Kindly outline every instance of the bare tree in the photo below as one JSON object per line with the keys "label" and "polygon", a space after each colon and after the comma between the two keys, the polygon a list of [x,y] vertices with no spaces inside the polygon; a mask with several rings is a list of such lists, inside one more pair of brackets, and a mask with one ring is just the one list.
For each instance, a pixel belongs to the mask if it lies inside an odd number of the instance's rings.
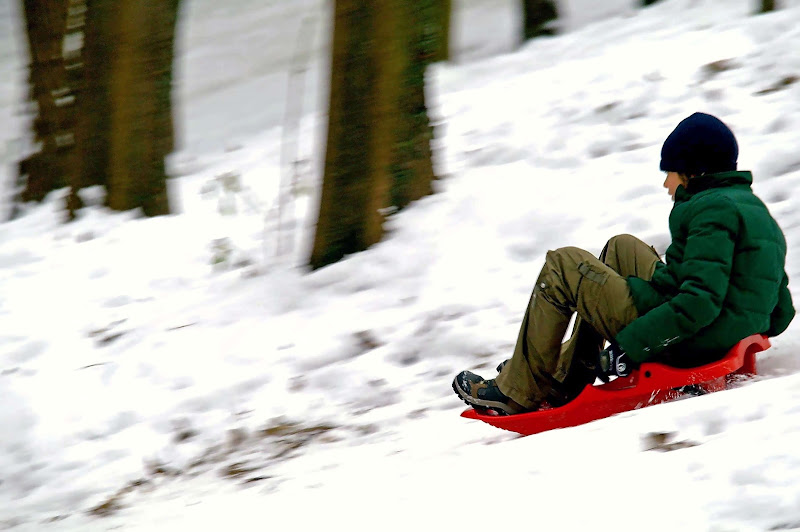
{"label": "bare tree", "polygon": [[774,0],[762,0],[761,2],[761,6],[760,13],[764,13],[774,11],[776,8],[776,1]]}
{"label": "bare tree", "polygon": [[448,32],[443,26],[449,23],[449,1],[446,6],[439,0],[423,0],[422,2],[405,5],[408,28],[405,38],[407,49],[398,102],[398,111],[396,147],[391,168],[391,184],[390,205],[400,209],[432,192],[432,183],[435,177],[432,161],[431,144],[434,134],[428,115],[425,94],[425,73],[428,66],[434,61],[446,59],[448,52]]}
{"label": "bare tree", "polygon": [[104,185],[107,189],[106,202],[112,208],[122,210],[140,207],[147,216],[169,213],[164,156],[174,149],[171,97],[173,52],[179,0],[140,3],[133,0],[24,0],[28,40],[31,52],[30,82],[32,98],[36,104],[37,116],[33,123],[34,136],[41,150],[19,164],[19,174],[26,187],[20,199],[40,201],[49,191],[68,185],[72,188],[66,204],[71,217],[81,205],[78,190],[89,185]]}
{"label": "bare tree", "polygon": [[82,203],[77,193],[81,188],[94,185],[107,186],[110,155],[110,138],[112,107],[110,93],[113,52],[115,40],[114,16],[114,2],[110,0],[87,0],[83,29],[83,38],[81,80],[76,91],[77,103],[76,111],[77,115],[75,131],[76,147],[76,167],[70,183],[71,191],[67,205],[70,216],[74,216],[76,209],[81,207]]}
{"label": "bare tree", "polygon": [[110,73],[109,96],[111,102],[107,204],[113,209],[126,210],[141,207],[145,215],[152,216],[170,213],[166,184],[165,158],[174,147],[171,102],[173,48],[179,0],[167,0],[142,3],[136,0],[118,0],[112,12],[115,30]]}
{"label": "bare tree", "polygon": [[348,254],[363,250],[379,241],[383,233],[381,209],[387,204],[390,183],[389,168],[393,152],[397,93],[405,55],[401,24],[402,0],[375,2],[368,0],[337,0],[335,4],[328,132],[324,179],[315,239],[310,262],[311,268],[318,268],[337,261]]}
{"label": "bare tree", "polygon": [[68,154],[74,142],[69,129],[71,96],[67,87],[63,51],[69,4],[68,0],[23,0],[23,8],[31,62],[29,66],[29,97],[34,107],[35,116],[32,123],[34,141],[38,144],[38,151],[20,162],[18,169],[20,179],[25,185],[21,195],[21,201],[41,201],[47,193],[64,185]]}
{"label": "bare tree", "polygon": [[383,209],[387,207],[401,208],[431,192],[434,175],[431,153],[432,128],[428,118],[425,100],[425,70],[431,62],[445,58],[448,48],[450,11],[450,0],[422,0],[416,3],[393,0],[374,2],[367,0],[337,0],[335,9],[330,104],[325,171],[316,232],[310,263],[313,269],[338,261],[348,254],[363,250],[378,242],[382,236]]}

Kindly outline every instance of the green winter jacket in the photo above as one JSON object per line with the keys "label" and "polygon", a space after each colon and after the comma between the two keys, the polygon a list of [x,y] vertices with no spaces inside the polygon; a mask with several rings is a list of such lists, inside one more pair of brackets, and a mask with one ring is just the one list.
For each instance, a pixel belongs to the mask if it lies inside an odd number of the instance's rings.
{"label": "green winter jacket", "polygon": [[666,263],[659,263],[650,282],[633,276],[627,280],[640,316],[619,333],[615,340],[634,361],[641,362],[654,356],[676,365],[695,366],[719,359],[740,339],[756,333],[776,336],[785,330],[795,315],[785,269],[786,245],[784,235],[764,204],[751,190],[752,176],[750,172],[733,171],[693,177],[686,188],[679,185],[669,220],[672,242],[666,253]]}

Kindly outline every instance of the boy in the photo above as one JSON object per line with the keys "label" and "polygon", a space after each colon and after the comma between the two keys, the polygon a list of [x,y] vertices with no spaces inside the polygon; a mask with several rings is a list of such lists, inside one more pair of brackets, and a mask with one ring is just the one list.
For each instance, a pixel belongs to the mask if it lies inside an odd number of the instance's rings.
{"label": "boy", "polygon": [[[597,377],[607,382],[610,376],[625,376],[644,360],[657,360],[674,366],[694,367],[720,359],[738,340],[759,332],[774,337],[785,330],[795,315],[785,269],[786,245],[784,235],[761,200],[751,191],[752,175],[747,171],[737,171],[738,145],[732,131],[716,117],[698,112],[682,121],[663,143],[660,167],[667,175],[664,185],[675,202],[668,221],[672,240],[662,263],[654,248],[627,234],[611,238],[598,258],[581,249],[570,247],[548,252],[525,314],[512,358],[498,366],[499,376],[489,381],[466,370],[454,378],[453,391],[470,406],[494,410],[501,414],[514,414],[537,409],[543,401],[556,407],[572,399]],[[567,343],[560,344],[574,311],[577,315],[573,333]]]}

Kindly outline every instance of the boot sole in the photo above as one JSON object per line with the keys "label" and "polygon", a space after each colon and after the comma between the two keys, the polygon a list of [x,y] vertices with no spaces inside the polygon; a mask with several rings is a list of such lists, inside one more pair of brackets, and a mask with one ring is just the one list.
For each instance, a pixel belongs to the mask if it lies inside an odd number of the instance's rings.
{"label": "boot sole", "polygon": [[507,410],[508,406],[504,403],[497,402],[478,399],[466,393],[457,383],[457,377],[453,379],[452,386],[455,393],[469,406],[478,409],[485,409],[492,410],[501,415],[511,415],[514,413]]}

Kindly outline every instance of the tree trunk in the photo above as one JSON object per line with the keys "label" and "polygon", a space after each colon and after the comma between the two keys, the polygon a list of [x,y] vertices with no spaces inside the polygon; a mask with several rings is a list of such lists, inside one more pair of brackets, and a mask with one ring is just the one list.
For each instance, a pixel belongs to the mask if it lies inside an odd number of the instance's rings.
{"label": "tree trunk", "polygon": [[435,178],[430,143],[433,137],[433,131],[428,117],[425,96],[425,72],[428,64],[442,58],[443,42],[447,37],[442,33],[441,0],[427,1],[413,6],[406,4],[406,25],[410,30],[407,34],[407,56],[398,104],[397,143],[392,169],[391,205],[401,209],[414,201],[432,193],[432,183]]}
{"label": "tree trunk", "polygon": [[645,7],[656,3],[660,0],[642,0],[642,6]]}
{"label": "tree trunk", "polygon": [[402,0],[375,2],[371,0],[337,0],[335,4],[328,132],[324,177],[319,214],[310,264],[315,269],[336,262],[348,254],[363,250],[378,242],[383,234],[381,208],[385,207],[389,198],[390,170],[397,135],[395,127],[399,86],[404,67],[407,63],[406,42],[403,36],[404,10]]}
{"label": "tree trunk", "polygon": [[20,183],[27,177],[24,191],[21,195],[21,201],[41,201],[48,192],[64,186],[68,156],[73,144],[69,117],[71,97],[67,89],[63,53],[63,45],[66,28],[69,0],[24,0],[23,5],[31,60],[29,77],[30,99],[36,104],[37,114],[33,124],[34,139],[39,145],[39,151],[19,163]]}
{"label": "tree trunk", "polygon": [[774,11],[776,8],[776,4],[775,0],[762,0],[761,5],[761,11],[759,12],[764,13]]}
{"label": "tree trunk", "polygon": [[451,57],[450,48],[451,29],[452,21],[452,0],[443,0],[442,15],[442,23],[443,32],[441,40],[441,53],[438,59],[442,61],[449,61]]}
{"label": "tree trunk", "polygon": [[172,66],[175,28],[178,10],[178,0],[167,0],[141,3],[136,0],[117,0],[111,12],[113,16],[114,37],[110,76],[109,95],[111,101],[109,163],[107,204],[114,210],[141,208],[146,216],[153,216],[170,213],[166,183],[165,157],[173,147],[171,104]]}
{"label": "tree trunk", "polygon": [[555,32],[550,23],[558,18],[558,12],[555,0],[523,0],[523,9],[524,39],[526,40],[540,36],[547,35],[553,35]]}
{"label": "tree trunk", "polygon": [[75,180],[71,183],[73,190],[95,185],[106,185],[109,166],[112,105],[110,97],[111,69],[115,39],[114,34],[114,11],[116,3],[114,0],[87,0],[83,52],[83,79],[78,104],[79,114],[76,130],[77,171]]}
{"label": "tree trunk", "polygon": [[447,61],[450,59],[450,48],[449,44],[452,15],[452,0],[425,0],[419,4],[424,7],[428,3],[430,4],[429,11],[430,20],[416,22],[426,25],[422,28],[423,32],[423,39],[425,39],[427,33],[431,39],[435,39],[432,62]]}

